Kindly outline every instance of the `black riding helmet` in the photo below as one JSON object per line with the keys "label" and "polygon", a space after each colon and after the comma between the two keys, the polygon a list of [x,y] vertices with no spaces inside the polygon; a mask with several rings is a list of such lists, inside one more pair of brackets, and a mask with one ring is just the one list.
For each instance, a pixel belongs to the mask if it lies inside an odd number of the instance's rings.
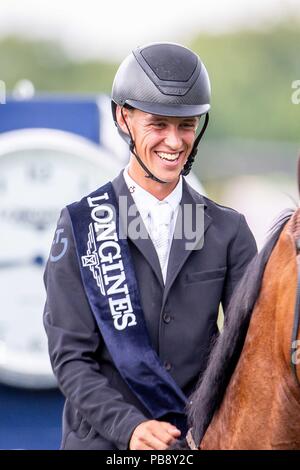
{"label": "black riding helmet", "polygon": [[156,181],[162,182],[151,173],[134,150],[135,145],[128,127],[129,135],[123,132],[117,124],[116,113],[116,105],[135,108],[148,113],[165,116],[184,117],[189,117],[205,115],[205,122],[195,142],[191,153],[182,171],[182,175],[187,175],[190,171],[197,152],[197,147],[208,124],[208,112],[210,108],[210,82],[205,66],[197,55],[189,49],[178,44],[170,43],[153,43],[136,49],[121,63],[114,80],[112,90],[112,112],[115,123],[122,138],[129,144],[131,152],[135,155],[141,165],[146,172],[148,177]]}

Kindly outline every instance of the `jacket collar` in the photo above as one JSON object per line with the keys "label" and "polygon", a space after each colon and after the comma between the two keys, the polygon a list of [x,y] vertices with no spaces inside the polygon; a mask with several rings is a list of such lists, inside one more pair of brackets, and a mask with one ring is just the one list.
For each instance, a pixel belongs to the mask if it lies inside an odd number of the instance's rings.
{"label": "jacket collar", "polygon": [[[159,260],[154,246],[143,221],[137,209],[134,201],[125,181],[122,170],[121,172],[112,182],[116,197],[119,202],[120,217],[121,229],[140,251],[152,268],[162,287],[164,286]],[[147,238],[132,236],[132,232],[131,227],[137,227],[138,231],[141,233],[147,234]],[[139,228],[136,223],[137,217],[139,217]]]}
{"label": "jacket collar", "polygon": [[[119,204],[120,210],[120,221],[122,225],[122,230],[124,230],[128,237],[140,251],[152,268],[159,282],[164,290],[164,300],[166,297],[171,287],[182,267],[192,252],[202,240],[191,240],[184,230],[186,220],[192,216],[194,221],[196,220],[196,211],[204,211],[203,224],[203,236],[211,222],[211,218],[206,212],[206,204],[203,196],[197,193],[186,181],[183,177],[183,187],[181,203],[180,202],[182,218],[178,217],[175,228],[175,234],[183,234],[177,239],[175,235],[172,242],[167,273],[166,283],[164,286],[160,265],[156,251],[150,237],[144,238],[131,236],[130,229],[130,224],[135,224],[138,211],[128,211],[128,207],[134,206],[134,201],[125,181],[122,170],[118,176],[112,182],[113,186],[118,202],[123,195],[124,204]],[[140,230],[142,233],[146,233],[146,228],[141,217],[139,218]],[[186,207],[190,208],[186,211]]]}

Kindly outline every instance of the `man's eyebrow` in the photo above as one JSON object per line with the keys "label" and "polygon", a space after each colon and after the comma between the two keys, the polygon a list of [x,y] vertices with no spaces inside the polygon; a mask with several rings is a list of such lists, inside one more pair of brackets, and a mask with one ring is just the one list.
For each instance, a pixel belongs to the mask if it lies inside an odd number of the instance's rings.
{"label": "man's eyebrow", "polygon": [[160,120],[168,118],[166,117],[168,116],[163,116],[152,114],[149,113],[148,115],[149,119],[153,119]]}
{"label": "man's eyebrow", "polygon": [[[166,120],[172,117],[173,116],[163,116],[151,114],[149,112],[148,116],[149,120]],[[177,117],[184,121],[188,121],[195,122],[199,119],[198,118],[197,116],[194,116],[190,117],[181,117],[183,118]]]}

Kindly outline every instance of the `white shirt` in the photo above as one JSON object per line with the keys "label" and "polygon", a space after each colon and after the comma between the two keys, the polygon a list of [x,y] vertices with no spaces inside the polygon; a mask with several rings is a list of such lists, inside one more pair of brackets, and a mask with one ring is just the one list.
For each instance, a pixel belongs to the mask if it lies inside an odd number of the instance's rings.
{"label": "white shirt", "polygon": [[[131,178],[128,172],[128,165],[124,170],[123,174],[126,183],[135,203],[144,223],[149,234],[151,234],[151,221],[150,210],[161,201],[139,185]],[[182,196],[182,177],[180,176],[178,183],[171,193],[162,201],[167,202],[171,207],[173,211],[173,216],[170,223],[170,236],[168,242],[168,253],[167,258],[168,260],[170,251],[176,223],[179,207]],[[162,271],[164,282],[166,281],[167,267],[168,261]]]}

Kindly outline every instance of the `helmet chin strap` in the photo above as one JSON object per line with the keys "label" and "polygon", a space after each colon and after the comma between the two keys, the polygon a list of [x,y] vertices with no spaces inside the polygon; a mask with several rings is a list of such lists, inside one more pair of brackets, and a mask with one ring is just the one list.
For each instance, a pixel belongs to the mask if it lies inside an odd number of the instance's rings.
{"label": "helmet chin strap", "polygon": [[209,115],[207,112],[205,115],[205,120],[201,130],[199,134],[195,140],[192,150],[185,164],[181,173],[181,174],[185,176],[189,174],[191,170],[194,160],[197,154],[198,148],[199,143],[202,138],[205,131],[207,127],[209,120]]}
{"label": "helmet chin strap", "polygon": [[146,173],[145,177],[153,180],[154,181],[164,184],[168,183],[158,178],[152,173],[150,171],[146,166],[138,155],[135,150],[135,143],[133,139],[128,125],[123,113],[123,105],[121,108],[121,113],[123,120],[125,123],[128,133],[129,133],[130,141],[129,148],[130,146],[130,151],[136,158],[138,162],[143,169]]}

